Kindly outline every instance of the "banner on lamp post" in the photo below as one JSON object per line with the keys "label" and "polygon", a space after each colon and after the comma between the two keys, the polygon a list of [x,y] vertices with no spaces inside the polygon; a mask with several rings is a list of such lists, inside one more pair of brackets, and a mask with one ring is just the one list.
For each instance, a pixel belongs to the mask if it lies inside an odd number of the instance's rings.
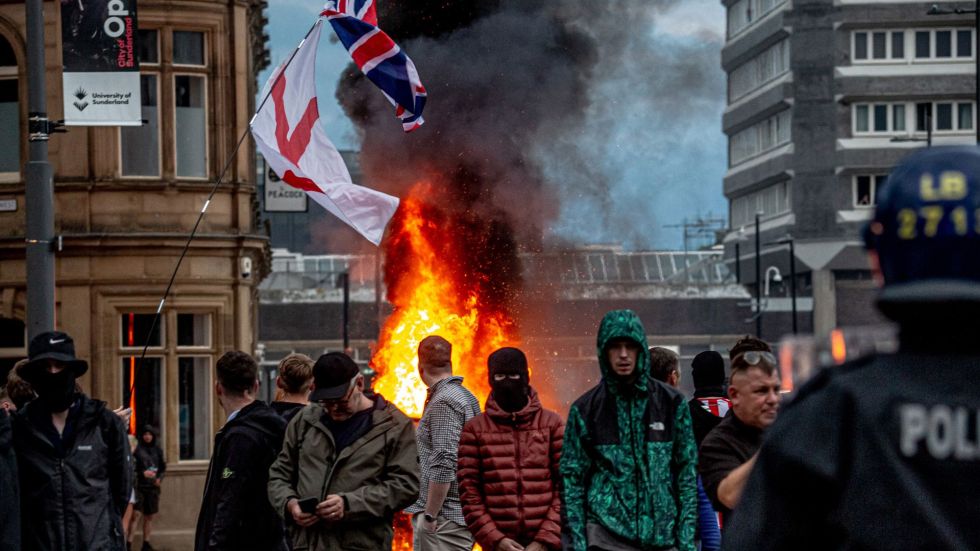
{"label": "banner on lamp post", "polygon": [[65,124],[84,126],[141,126],[140,76],[137,55],[137,31],[136,0],[63,0],[61,6],[63,73],[63,100]]}

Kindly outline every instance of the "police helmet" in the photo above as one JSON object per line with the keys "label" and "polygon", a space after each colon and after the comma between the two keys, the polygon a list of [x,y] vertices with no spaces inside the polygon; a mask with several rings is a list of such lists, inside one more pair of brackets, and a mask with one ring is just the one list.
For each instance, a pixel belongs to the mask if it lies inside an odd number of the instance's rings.
{"label": "police helmet", "polygon": [[891,316],[888,308],[905,304],[944,302],[980,302],[980,146],[949,146],[923,149],[905,158],[893,171],[877,194],[877,205],[873,219],[865,229],[864,235],[867,248],[878,253],[884,286],[879,297],[879,306],[885,314]]}

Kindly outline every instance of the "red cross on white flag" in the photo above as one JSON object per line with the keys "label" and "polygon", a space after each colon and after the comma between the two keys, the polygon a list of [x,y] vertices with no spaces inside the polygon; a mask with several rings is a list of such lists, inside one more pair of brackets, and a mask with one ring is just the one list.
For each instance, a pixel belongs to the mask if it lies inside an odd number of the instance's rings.
{"label": "red cross on white flag", "polygon": [[375,245],[380,244],[385,228],[398,206],[398,198],[353,183],[341,156],[320,126],[315,85],[315,62],[321,27],[319,20],[310,34],[300,45],[292,61],[281,78],[282,66],[276,69],[269,78],[260,97],[269,99],[257,112],[250,125],[256,144],[269,165],[284,182],[307,193],[317,203],[352,227]]}

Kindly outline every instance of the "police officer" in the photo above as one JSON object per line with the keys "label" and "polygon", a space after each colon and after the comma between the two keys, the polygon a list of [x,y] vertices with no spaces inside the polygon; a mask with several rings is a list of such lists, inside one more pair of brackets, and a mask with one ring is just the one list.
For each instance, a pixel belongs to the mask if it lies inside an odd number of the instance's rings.
{"label": "police officer", "polygon": [[873,268],[882,287],[876,306],[898,324],[900,346],[897,354],[872,356],[823,371],[802,388],[770,430],[740,504],[725,531],[724,550],[805,549],[980,549],[980,523],[977,518],[980,489],[980,384],[980,340],[976,321],[980,316],[980,151],[977,147],[935,147],[909,156],[894,170],[880,192],[874,218],[864,233]]}

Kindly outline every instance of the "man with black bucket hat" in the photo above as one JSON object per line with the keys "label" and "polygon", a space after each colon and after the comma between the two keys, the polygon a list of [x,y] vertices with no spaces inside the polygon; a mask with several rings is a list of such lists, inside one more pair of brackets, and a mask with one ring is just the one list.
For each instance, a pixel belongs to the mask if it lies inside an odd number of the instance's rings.
{"label": "man with black bucket hat", "polygon": [[564,425],[559,414],[542,407],[536,391],[530,386],[527,360],[522,350],[507,347],[493,352],[488,359],[489,383],[492,391],[486,402],[485,412],[473,418],[464,425],[458,453],[458,479],[462,506],[468,529],[484,549],[502,551],[542,551],[560,549],[560,460]]}
{"label": "man with black bucket hat", "polygon": [[391,549],[394,514],[413,502],[419,492],[419,470],[414,428],[411,419],[384,398],[365,389],[365,379],[352,358],[340,352],[331,352],[320,357],[313,366],[313,385],[308,404],[295,415],[286,432],[282,450],[270,470],[268,492],[271,505],[288,526],[293,548],[308,550],[361,549]]}
{"label": "man with black bucket hat", "polygon": [[62,332],[45,332],[32,339],[28,349],[28,362],[19,373],[35,390],[37,397],[16,413],[13,419],[14,446],[17,455],[21,498],[22,550],[120,550],[126,548],[121,519],[131,493],[133,469],[126,429],[121,419],[101,401],[94,400],[76,390],[76,379],[88,371],[88,363],[76,357],[72,337]]}

